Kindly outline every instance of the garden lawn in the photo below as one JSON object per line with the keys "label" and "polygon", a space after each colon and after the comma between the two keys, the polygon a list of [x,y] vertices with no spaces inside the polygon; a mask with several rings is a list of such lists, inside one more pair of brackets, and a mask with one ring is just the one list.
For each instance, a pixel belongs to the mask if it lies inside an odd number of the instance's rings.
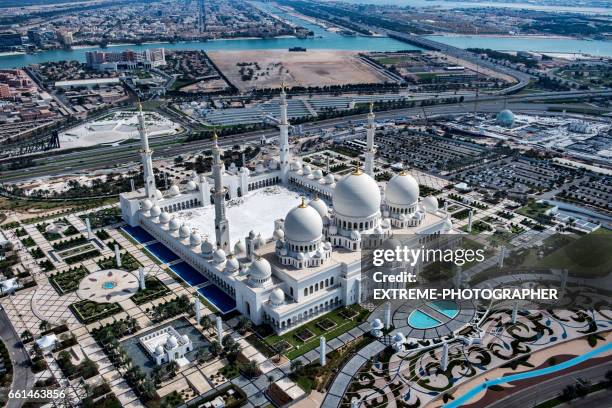
{"label": "garden lawn", "polygon": [[[358,312],[352,320],[345,319],[340,313],[345,308],[339,308],[325,314],[320,317],[285,334],[281,335],[270,335],[263,340],[271,346],[284,340],[291,344],[294,347],[285,354],[287,358],[294,359],[314,349],[319,346],[319,337],[324,335],[327,341],[337,337],[343,334],[364,322],[369,312],[358,305],[353,305],[348,307]],[[332,330],[325,331],[316,325],[327,318],[337,324]],[[307,329],[315,335],[304,343],[295,334],[306,329]]]}

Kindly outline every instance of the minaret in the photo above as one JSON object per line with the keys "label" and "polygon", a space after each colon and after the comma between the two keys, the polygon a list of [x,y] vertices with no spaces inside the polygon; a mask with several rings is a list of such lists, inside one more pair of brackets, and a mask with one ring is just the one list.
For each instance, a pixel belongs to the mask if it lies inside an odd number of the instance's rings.
{"label": "minaret", "polygon": [[370,111],[368,115],[367,134],[367,146],[365,154],[365,173],[374,178],[374,157],[375,153],[374,148],[374,141],[375,125],[374,120],[375,116],[373,112],[373,104],[374,103],[370,102]]}
{"label": "minaret", "polygon": [[152,201],[156,200],[155,194],[156,190],[155,180],[152,163],[152,150],[149,148],[148,137],[146,133],[144,117],[141,104],[139,101],[138,106],[139,111],[138,116],[139,125],[138,129],[140,134],[141,146],[140,154],[143,167],[143,174],[146,197]]}
{"label": "minaret", "polygon": [[221,158],[221,152],[217,142],[218,137],[215,131],[213,137],[214,142],[213,149],[213,164],[212,166],[214,182],[214,188],[213,199],[215,207],[215,231],[217,247],[222,249],[228,254],[230,249],[229,234],[229,223],[226,217],[225,202],[226,189],[223,185],[223,180],[224,164]]}
{"label": "minaret", "polygon": [[289,166],[289,146],[288,131],[289,127],[287,111],[287,105],[286,94],[284,84],[280,85],[282,86],[280,97],[280,122],[279,126],[280,130],[279,141],[279,155],[281,175],[282,184],[287,184],[288,180]]}

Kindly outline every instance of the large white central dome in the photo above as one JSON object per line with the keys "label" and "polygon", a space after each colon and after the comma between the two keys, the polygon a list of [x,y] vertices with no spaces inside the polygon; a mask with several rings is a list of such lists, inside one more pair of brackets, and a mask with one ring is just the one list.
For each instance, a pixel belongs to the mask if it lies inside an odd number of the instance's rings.
{"label": "large white central dome", "polygon": [[363,219],[367,219],[377,214],[380,210],[381,198],[379,189],[377,184],[373,178],[357,169],[336,183],[332,198],[334,212],[341,216]]}
{"label": "large white central dome", "polygon": [[311,243],[321,239],[322,235],[323,224],[322,219],[318,211],[302,202],[303,203],[288,212],[284,222],[284,230],[285,238],[290,241],[302,243]]}
{"label": "large white central dome", "polygon": [[391,179],[387,184],[385,191],[385,201],[388,205],[402,207],[415,205],[418,201],[419,195],[419,186],[415,178],[406,172],[402,172],[391,178]]}

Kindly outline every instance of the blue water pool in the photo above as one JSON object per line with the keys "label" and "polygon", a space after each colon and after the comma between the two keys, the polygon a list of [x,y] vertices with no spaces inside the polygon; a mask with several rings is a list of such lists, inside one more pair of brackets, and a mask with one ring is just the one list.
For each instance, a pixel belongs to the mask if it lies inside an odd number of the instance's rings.
{"label": "blue water pool", "polygon": [[160,242],[156,242],[145,247],[148,251],[158,258],[161,262],[165,263],[169,263],[177,260],[180,258]]}
{"label": "blue water pool", "polygon": [[156,239],[152,235],[139,226],[133,227],[127,225],[121,228],[121,229],[127,233],[138,242],[142,244],[143,243],[154,241]]}
{"label": "blue water pool", "polygon": [[201,274],[195,269],[185,262],[181,262],[169,267],[175,273],[182,279],[191,286],[195,286],[204,283],[209,280]]}
{"label": "blue water pool", "polygon": [[231,311],[236,308],[236,303],[234,299],[219,288],[214,285],[209,285],[199,289],[198,292],[223,313],[227,313]]}
{"label": "blue water pool", "polygon": [[606,344],[590,351],[586,353],[556,365],[544,368],[489,380],[473,388],[458,398],[443,406],[443,408],[458,408],[462,406],[478,394],[490,386],[502,384],[524,379],[536,377],[553,373],[572,367],[598,355],[612,350],[612,344]]}
{"label": "blue water pool", "polygon": [[452,301],[438,300],[427,303],[427,305],[435,310],[451,319],[456,317],[459,313],[459,309],[458,304]]}
{"label": "blue water pool", "polygon": [[435,327],[440,325],[443,323],[438,320],[432,317],[418,309],[416,309],[408,316],[408,324],[412,327],[416,329],[427,329]]}
{"label": "blue water pool", "polygon": [[114,288],[116,286],[116,282],[112,281],[107,281],[102,284],[102,288],[105,289],[109,290]]}

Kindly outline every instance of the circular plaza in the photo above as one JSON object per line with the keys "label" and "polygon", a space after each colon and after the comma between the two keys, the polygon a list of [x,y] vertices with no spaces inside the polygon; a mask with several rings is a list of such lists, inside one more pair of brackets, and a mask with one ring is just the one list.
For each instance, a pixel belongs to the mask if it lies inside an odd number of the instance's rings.
{"label": "circular plaza", "polygon": [[77,293],[78,297],[83,300],[88,300],[100,303],[119,302],[127,299],[137,292],[139,285],[138,278],[132,273],[117,269],[109,269],[91,273],[81,280]]}

